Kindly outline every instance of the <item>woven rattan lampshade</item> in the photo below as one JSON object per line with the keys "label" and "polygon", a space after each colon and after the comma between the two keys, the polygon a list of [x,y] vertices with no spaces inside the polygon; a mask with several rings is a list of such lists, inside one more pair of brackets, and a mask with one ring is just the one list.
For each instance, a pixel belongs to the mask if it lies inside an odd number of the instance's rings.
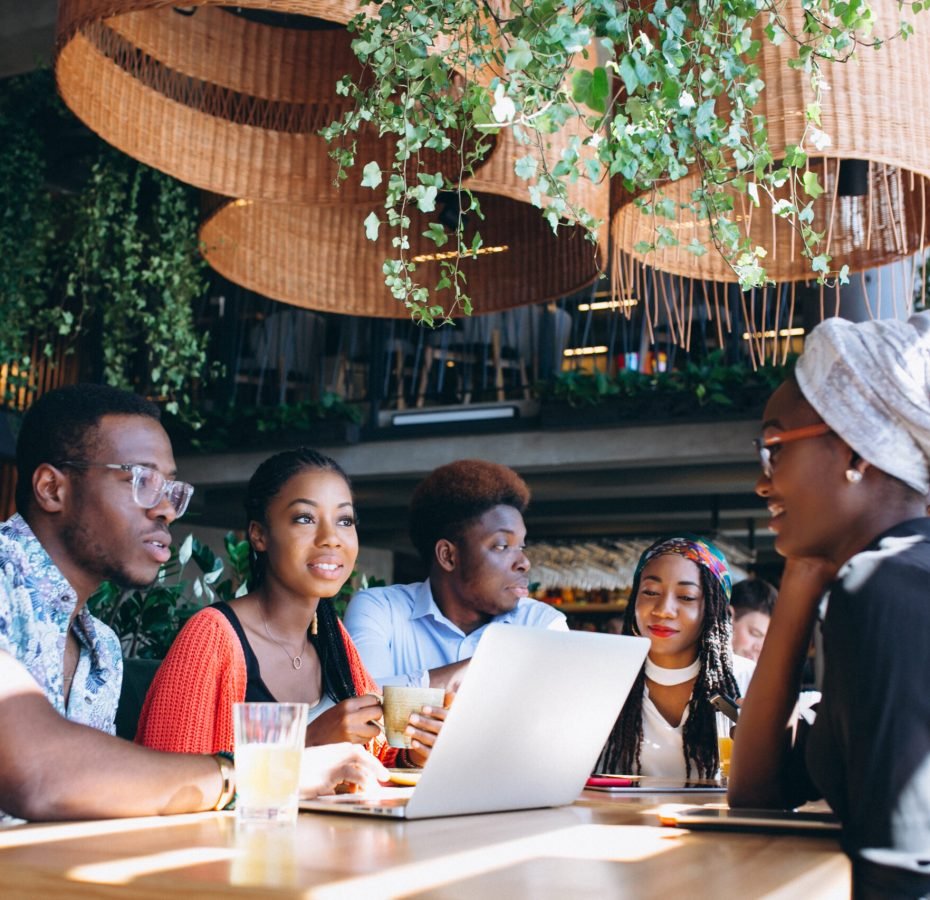
{"label": "woven rattan lampshade", "polygon": [[[348,102],[334,91],[338,77],[361,72],[343,24],[359,11],[357,3],[319,0],[267,0],[238,3],[234,13],[209,0],[174,6],[152,0],[60,0],[56,70],[60,92],[69,106],[87,125],[120,150],[183,181],[219,194],[278,202],[349,202],[372,197],[368,189],[362,195],[356,178],[334,188],[336,170],[325,142],[316,132],[342,114]],[[358,159],[387,165],[394,147],[371,133],[359,133]],[[441,159],[424,159],[431,171],[442,167]]]}
{"label": "woven rattan lampshade", "polygon": [[[813,228],[826,234],[823,251],[831,256],[834,270],[846,264],[852,272],[874,268],[921,251],[927,242],[927,213],[930,178],[930,93],[927,89],[927,61],[930,57],[930,30],[918,20],[916,34],[906,41],[897,40],[880,51],[861,49],[856,61],[824,65],[829,89],[822,96],[822,129],[832,142],[811,164],[826,192],[816,201]],[[736,282],[736,275],[711,245],[707,226],[686,209],[675,222],[661,221],[676,232],[681,246],[641,254],[635,249],[640,240],[652,244],[654,220],[628,203],[615,207],[611,224],[612,245],[623,275],[624,255],[665,272],[722,282]],[[801,140],[807,104],[814,100],[807,76],[786,66],[791,54],[790,40],[777,47],[764,38],[758,64],[766,87],[754,111],[766,116],[771,147],[776,158]],[[760,193],[761,205],[755,209],[743,195],[737,196],[734,219],[755,244],[768,251],[764,263],[768,276],[779,283],[810,279],[810,262],[802,257],[800,240],[788,223],[772,214],[772,203]],[[875,36],[895,34],[904,9],[892,0],[877,0],[871,5],[876,17]],[[663,194],[678,204],[685,204],[700,183],[696,173],[663,188]],[[793,1],[784,12],[794,33],[802,33],[800,4]],[[863,175],[861,193],[842,186],[851,170],[858,168]],[[698,257],[683,248],[695,239],[709,251]],[[894,85],[894,102],[889,102],[889,85]],[[635,268],[626,263],[631,278]]]}
{"label": "woven rattan lampshade", "polygon": [[[305,308],[361,316],[406,318],[409,314],[402,303],[393,298],[384,284],[383,261],[394,256],[389,234],[384,230],[376,243],[367,240],[361,224],[372,206],[344,204],[312,207],[227,200],[204,223],[200,232],[205,259],[226,278],[266,296]],[[485,247],[494,251],[461,261],[476,314],[489,313],[563,296],[591,282],[599,272],[596,248],[577,229],[554,235],[536,207],[503,196],[485,194],[480,197],[486,220],[479,225]],[[413,213],[410,257],[443,252],[420,236],[428,221],[421,214]],[[439,262],[422,262],[416,277],[425,285],[435,285],[439,277]],[[442,294],[430,301],[443,303]]]}
{"label": "woven rattan lampshade", "polygon": [[[375,205],[368,196],[366,204],[288,205],[224,201],[209,214],[200,231],[206,260],[227,279],[272,298],[311,309],[374,317],[407,317],[410,313],[384,286],[383,262],[395,256],[390,234],[384,228],[377,243],[367,240],[361,224]],[[491,154],[464,186],[478,194],[485,219],[479,223],[472,215],[466,230],[470,235],[477,224],[486,253],[461,262],[475,314],[479,315],[562,297],[578,291],[596,279],[606,263],[609,186],[581,179],[568,186],[568,200],[605,222],[596,245],[585,239],[580,226],[564,225],[556,236],[531,201],[528,182],[514,174],[515,160],[528,152],[506,127],[499,132]],[[438,262],[416,258],[446,252],[455,245],[452,241],[440,249],[421,235],[435,218],[408,210],[411,219],[409,256],[422,264],[415,276],[421,285],[434,286],[441,275]],[[545,154],[552,165],[578,133],[572,126],[549,136]],[[448,307],[452,299],[436,293],[429,301]]]}

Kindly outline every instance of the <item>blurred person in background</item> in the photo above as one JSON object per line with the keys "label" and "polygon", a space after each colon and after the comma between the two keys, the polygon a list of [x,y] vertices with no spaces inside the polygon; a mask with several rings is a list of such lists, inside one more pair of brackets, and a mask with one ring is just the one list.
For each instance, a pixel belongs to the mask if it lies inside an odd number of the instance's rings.
{"label": "blurred person in background", "polygon": [[738,655],[754,661],[758,660],[768,629],[774,604],[777,597],[777,589],[767,581],[756,577],[750,577],[734,584],[730,601],[730,607],[733,623],[733,633],[732,644],[734,653]]}

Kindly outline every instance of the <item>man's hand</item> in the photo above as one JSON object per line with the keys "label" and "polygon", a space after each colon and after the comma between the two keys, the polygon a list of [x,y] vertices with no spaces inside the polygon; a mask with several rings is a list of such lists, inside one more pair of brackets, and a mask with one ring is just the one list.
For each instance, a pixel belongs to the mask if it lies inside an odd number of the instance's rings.
{"label": "man's hand", "polygon": [[308,748],[303,751],[300,776],[300,792],[302,797],[310,798],[325,794],[334,793],[338,785],[348,783],[363,791],[377,787],[379,781],[387,781],[390,775],[377,758],[356,744],[340,743]]}
{"label": "man's hand", "polygon": [[355,744],[364,744],[378,736],[382,730],[376,722],[382,717],[382,709],[379,696],[366,694],[359,697],[353,697],[339,703],[319,716],[307,728],[306,743],[307,747],[347,742]]}
{"label": "man's hand", "polygon": [[443,688],[448,693],[456,694],[464,678],[470,660],[463,660],[430,670],[429,671],[429,686],[435,688]]}
{"label": "man's hand", "polygon": [[419,713],[412,713],[405,734],[411,737],[411,744],[408,754],[409,761],[414,765],[422,767],[426,762],[447,715],[449,707],[455,695],[447,692],[444,702],[444,708],[439,708],[427,706],[423,707]]}

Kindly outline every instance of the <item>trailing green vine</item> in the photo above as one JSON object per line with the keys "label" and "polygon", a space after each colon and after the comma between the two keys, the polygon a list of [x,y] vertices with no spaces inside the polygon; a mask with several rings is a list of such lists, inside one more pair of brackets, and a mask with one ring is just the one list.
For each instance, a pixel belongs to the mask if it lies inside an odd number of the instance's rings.
{"label": "trailing green vine", "polygon": [[49,99],[50,78],[13,78],[5,82],[0,109],[0,132],[3,136],[3,149],[0,153],[0,362],[28,366],[34,335],[42,334],[45,352],[49,355],[55,335],[68,335],[74,327],[74,313],[61,300],[61,283],[56,264],[57,249],[67,233],[63,224],[73,212],[73,198],[66,195],[56,197],[45,187],[48,177],[43,131],[48,120],[57,121],[62,114]]}
{"label": "trailing green vine", "polygon": [[[460,192],[462,210],[475,209],[475,198],[461,187],[464,179],[476,170],[487,147],[478,138],[507,127],[525,150],[514,166],[554,231],[573,221],[593,230],[598,224],[587,211],[571,205],[567,186],[578,180],[617,177],[654,223],[654,239],[636,247],[640,254],[679,243],[673,225],[682,208],[661,193],[664,185],[696,172],[701,183],[686,206],[709,225],[711,245],[726,259],[744,288],[766,284],[765,249],[754,245],[738,226],[734,212],[734,191],[758,206],[761,193],[770,195],[774,213],[789,221],[798,234],[813,272],[821,280],[846,280],[846,268],[834,266],[813,223],[813,201],[824,189],[807,165],[830,141],[820,129],[820,94],[829,80],[826,66],[848,61],[859,48],[878,47],[890,36],[872,36],[873,12],[864,0],[791,0],[801,11],[798,26],[786,15],[786,0],[651,0],[642,4],[612,0],[376,0],[349,25],[357,34],[352,46],[366,71],[357,81],[344,77],[338,87],[356,106],[324,131],[345,178],[347,168],[360,162],[362,184],[379,189],[386,185],[382,214],[370,214],[364,226],[373,240],[383,226],[392,229],[395,258],[384,262],[386,284],[415,318],[431,324],[468,302],[466,287],[454,268],[458,260],[482,246],[479,234],[466,246],[460,221],[457,230],[431,224],[423,236],[440,246],[455,238],[457,250],[439,285],[418,284],[415,261],[408,257],[411,207],[431,214],[442,191]],[[766,121],[754,109],[764,88],[757,61],[763,42],[794,44],[791,63],[810,80],[815,100],[806,107],[804,136],[776,159],[768,144]],[[356,160],[354,136],[365,127],[396,139],[396,154],[388,173],[369,160]],[[451,176],[430,169],[426,152],[462,147],[460,170]],[[554,163],[545,154],[547,137],[572,123],[583,127]],[[903,17],[897,35],[907,37],[914,28]],[[698,255],[708,249],[694,240],[685,248]],[[921,0],[905,7],[916,14],[928,5]],[[581,56],[597,64],[579,67]]]}
{"label": "trailing green vine", "polygon": [[[0,163],[0,362],[28,367],[34,340],[50,356],[56,343],[63,341],[72,352],[79,340],[88,350],[83,361],[91,376],[162,400],[168,410],[192,415],[191,386],[206,374],[206,335],[199,334],[193,318],[194,304],[206,291],[205,266],[197,247],[198,200],[194,190],[113,150],[81,126],[56,97],[52,73],[42,70],[6,81],[0,100],[0,132],[4,135]],[[63,133],[75,146],[61,148]]]}
{"label": "trailing green vine", "polygon": [[193,304],[205,291],[204,264],[197,250],[197,223],[191,189],[114,151],[105,151],[95,165],[77,216],[78,231],[72,244],[72,258],[67,285],[68,295],[79,298],[85,320],[92,314],[98,317],[103,355],[103,375],[105,382],[162,399],[171,413],[190,404],[189,384],[205,370],[208,335],[199,333],[193,318]]}

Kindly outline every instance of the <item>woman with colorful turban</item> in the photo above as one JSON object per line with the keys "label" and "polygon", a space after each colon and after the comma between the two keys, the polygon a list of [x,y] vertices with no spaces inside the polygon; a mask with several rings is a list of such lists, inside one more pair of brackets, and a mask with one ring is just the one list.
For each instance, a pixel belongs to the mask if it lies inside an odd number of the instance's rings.
{"label": "woman with colorful turban", "polygon": [[661,539],[644,551],[635,570],[629,603],[625,611],[623,633],[648,637],[652,643],[642,672],[637,678],[599,760],[596,771],[608,773],[633,773],[685,779],[716,777],[719,767],[717,734],[728,735],[730,722],[715,712],[708,699],[715,691],[738,697],[743,694],[753,673],[753,662],[731,654],[728,606],[732,583],[725,557],[715,546],[690,534]]}
{"label": "woman with colorful turban", "polygon": [[[784,807],[823,795],[843,823],[843,845],[852,858],[855,897],[921,897],[930,895],[930,521],[925,515],[930,483],[930,311],[908,319],[851,323],[834,317],[811,331],[795,372],[769,399],[757,445],[763,470],[755,488],[769,508],[776,549],[786,560],[779,597],[737,729],[729,787],[730,805]],[[794,701],[810,637],[819,616],[823,633],[823,697],[813,727],[794,723]]]}

